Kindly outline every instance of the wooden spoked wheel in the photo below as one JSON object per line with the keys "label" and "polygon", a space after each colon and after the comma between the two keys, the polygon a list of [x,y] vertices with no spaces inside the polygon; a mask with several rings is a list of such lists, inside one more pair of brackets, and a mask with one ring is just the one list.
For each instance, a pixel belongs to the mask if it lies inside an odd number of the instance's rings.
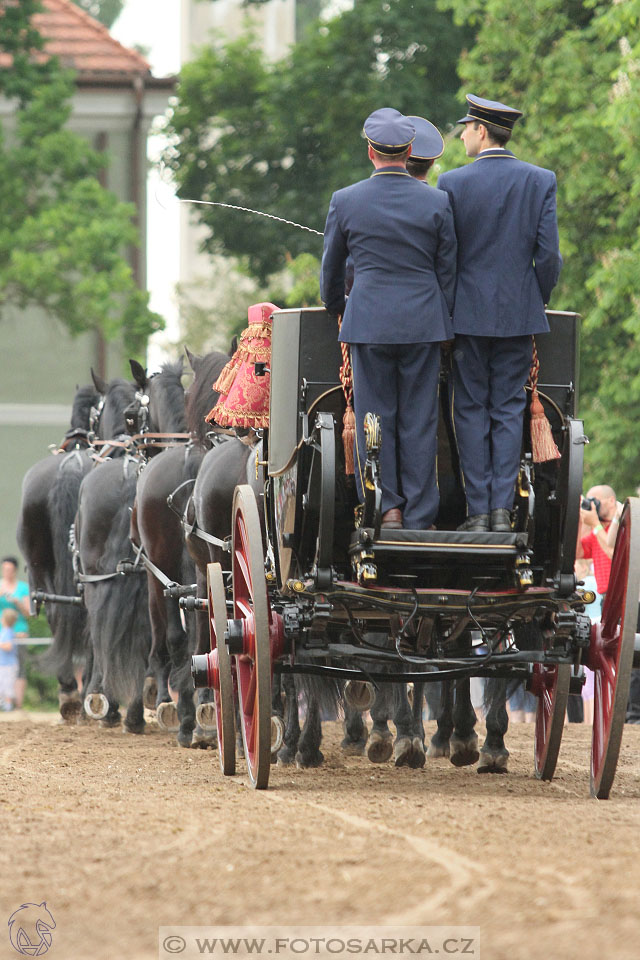
{"label": "wooden spoked wheel", "polygon": [[219,563],[212,563],[207,565],[207,586],[209,627],[211,646],[213,657],[213,685],[220,767],[224,775],[233,775],[236,771],[235,727],[234,715],[235,711],[233,681],[230,657],[224,638],[227,627],[227,615],[225,590],[222,569]]}
{"label": "wooden spoked wheel", "polygon": [[601,623],[593,625],[587,663],[594,672],[594,715],[592,739],[590,788],[593,797],[607,800],[614,779],[623,731],[629,693],[640,592],[640,500],[634,498],[627,501],[620,520],[607,591],[603,605]]}
{"label": "wooden spoked wheel", "polygon": [[255,788],[264,789],[268,786],[271,758],[271,665],[269,613],[264,565],[260,519],[254,493],[248,484],[236,487],[233,506],[232,557],[234,618],[242,622],[242,653],[235,654],[235,659],[242,734],[247,765],[251,783]]}
{"label": "wooden spoked wheel", "polygon": [[536,778],[543,780],[551,780],[555,771],[559,751],[564,727],[565,714],[569,695],[571,668],[570,664],[549,664],[535,663],[533,667],[533,675],[531,683],[531,691],[537,698],[534,745],[534,767]]}

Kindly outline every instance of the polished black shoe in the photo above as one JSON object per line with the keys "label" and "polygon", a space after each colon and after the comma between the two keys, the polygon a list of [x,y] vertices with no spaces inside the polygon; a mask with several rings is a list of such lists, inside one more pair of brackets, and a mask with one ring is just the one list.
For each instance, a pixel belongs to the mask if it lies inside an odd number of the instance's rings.
{"label": "polished black shoe", "polygon": [[508,533],[512,532],[511,519],[510,511],[508,509],[500,508],[491,511],[491,516],[490,523],[492,532]]}
{"label": "polished black shoe", "polygon": [[474,531],[481,532],[486,532],[490,530],[490,519],[488,514],[481,514],[468,517],[466,521],[458,527],[458,531],[465,531],[470,532]]}

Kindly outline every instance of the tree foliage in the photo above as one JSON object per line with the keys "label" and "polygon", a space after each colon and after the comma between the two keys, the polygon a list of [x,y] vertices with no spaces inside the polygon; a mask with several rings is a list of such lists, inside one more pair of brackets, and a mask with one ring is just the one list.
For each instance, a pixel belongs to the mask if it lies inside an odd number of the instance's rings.
{"label": "tree foliage", "polygon": [[106,159],[90,147],[86,140],[67,129],[73,85],[73,76],[54,59],[36,59],[32,52],[43,49],[42,39],[31,25],[31,17],[40,5],[34,0],[21,0],[20,5],[6,5],[0,20],[0,50],[12,53],[13,69],[0,70],[0,93],[15,103],[15,110],[0,133],[0,176],[3,186],[0,196],[0,305],[40,306],[74,333],[99,328],[109,339],[122,334],[127,348],[140,353],[149,334],[163,325],[160,317],[148,310],[148,295],[137,288],[130,267],[123,255],[125,248],[138,242],[134,223],[135,207],[122,203],[99,184],[98,175]]}
{"label": "tree foliage", "polygon": [[[369,165],[361,135],[363,121],[372,110],[387,104],[410,113],[424,113],[439,126],[455,119],[456,61],[470,31],[454,26],[451,15],[436,8],[436,0],[416,4],[401,0],[361,0],[351,9],[325,23],[317,22],[284,60],[270,66],[249,36],[203,52],[184,68],[169,131],[173,141],[165,159],[176,175],[180,197],[228,202],[255,208],[322,230],[331,191],[369,174]],[[247,258],[251,271],[261,280],[300,253],[320,254],[321,238],[292,227],[214,207],[200,207],[199,216],[211,231],[205,248]]]}
{"label": "tree foliage", "polygon": [[73,0],[73,2],[109,29],[119,16],[124,6],[124,0]]}

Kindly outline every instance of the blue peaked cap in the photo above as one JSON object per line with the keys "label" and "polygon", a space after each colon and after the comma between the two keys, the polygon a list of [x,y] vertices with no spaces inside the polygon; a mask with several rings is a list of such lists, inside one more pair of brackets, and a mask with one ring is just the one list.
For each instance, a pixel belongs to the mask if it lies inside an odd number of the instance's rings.
{"label": "blue peaked cap", "polygon": [[415,139],[415,131],[411,121],[394,108],[385,107],[374,111],[367,119],[364,124],[364,135],[374,150],[384,156],[393,156],[403,153]]}
{"label": "blue peaked cap", "polygon": [[443,154],[444,150],[444,141],[442,136],[436,126],[424,118],[415,116],[406,116],[413,126],[415,131],[415,138],[412,145],[411,160],[435,160]]}
{"label": "blue peaked cap", "polygon": [[480,98],[467,93],[467,115],[459,120],[458,123],[465,123],[476,121],[494,124],[505,129],[512,130],[517,120],[523,116],[522,112],[499,102]]}

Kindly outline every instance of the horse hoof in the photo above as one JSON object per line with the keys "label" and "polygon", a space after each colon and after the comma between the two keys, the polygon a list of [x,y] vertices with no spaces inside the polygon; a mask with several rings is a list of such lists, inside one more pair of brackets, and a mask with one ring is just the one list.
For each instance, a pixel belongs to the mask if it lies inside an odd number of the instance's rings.
{"label": "horse hoof", "polygon": [[244,743],[240,734],[236,739],[236,752],[237,756],[241,759],[245,759]]}
{"label": "horse hoof", "polygon": [[177,708],[174,702],[170,701],[159,704],[156,712],[156,716],[158,724],[163,730],[176,733],[180,727]]}
{"label": "horse hoof", "polygon": [[350,680],[345,684],[344,693],[344,697],[347,703],[353,708],[359,711],[365,711],[370,710],[375,701],[375,690],[372,684],[368,682]]}
{"label": "horse hoof", "polygon": [[384,736],[376,731],[371,731],[366,751],[369,759],[372,763],[383,763],[389,760],[393,753],[393,744],[391,734]]}
{"label": "horse hoof", "polygon": [[474,764],[479,760],[478,742],[478,738],[475,733],[464,739],[453,735],[450,740],[450,762],[455,766],[460,767]]}
{"label": "horse hoof", "polygon": [[271,749],[272,759],[278,752],[283,745],[285,728],[283,719],[276,715],[272,715],[271,720]]}
{"label": "horse hoof", "polygon": [[88,716],[95,720],[104,720],[109,710],[109,701],[102,693],[93,693],[86,696],[84,702],[84,709]]}
{"label": "horse hoof", "polygon": [[157,683],[155,677],[149,676],[145,678],[143,686],[143,703],[146,708],[150,710],[156,710],[157,694]]}
{"label": "horse hoof", "polygon": [[215,704],[211,702],[199,703],[196,709],[196,721],[204,731],[216,731],[217,727],[216,718]]}
{"label": "horse hoof", "polygon": [[75,721],[82,714],[83,706],[80,696],[75,690],[73,693],[59,693],[59,708],[61,717],[66,721]]}
{"label": "horse hoof", "polygon": [[295,757],[296,767],[299,769],[312,768],[316,768],[321,766],[324,760],[324,756],[321,751],[318,750],[311,754],[305,754],[299,751],[296,753]]}
{"label": "horse hoof", "polygon": [[423,740],[419,737],[414,737],[412,740],[412,748],[409,760],[409,766],[414,769],[419,769],[424,767],[426,758]]}
{"label": "horse hoof", "polygon": [[183,746],[189,746],[198,749],[217,749],[217,735],[205,730],[201,726],[197,725],[192,734],[191,739],[189,744],[181,742],[178,736],[178,742]]}
{"label": "horse hoof", "polygon": [[122,732],[125,734],[131,734],[140,735],[144,733],[146,725],[145,721],[142,721],[142,723],[132,724],[128,724],[125,719],[125,722],[122,728]]}
{"label": "horse hoof", "polygon": [[[291,766],[295,761],[295,754],[289,746],[284,745],[277,754],[277,766]],[[273,753],[272,758],[273,760]]]}
{"label": "horse hoof", "polygon": [[425,763],[425,754],[423,742],[419,737],[403,737],[396,740],[394,747],[395,766],[408,766],[414,769],[422,768]]}
{"label": "horse hoof", "polygon": [[395,767],[408,766],[412,750],[412,743],[410,737],[397,738],[393,748],[394,759]]}
{"label": "horse hoof", "polygon": [[508,752],[496,754],[492,754],[484,750],[480,751],[480,764],[477,769],[478,774],[492,773],[490,774],[504,774],[508,773]]}
{"label": "horse hoof", "polygon": [[448,758],[450,754],[449,740],[445,744],[436,742],[432,739],[427,750],[426,755],[429,759]]}
{"label": "horse hoof", "polygon": [[99,726],[106,729],[111,729],[119,727],[121,724],[122,719],[120,713],[110,715],[99,721]]}
{"label": "horse hoof", "polygon": [[362,756],[364,755],[368,737],[366,736],[358,740],[353,740],[347,737],[345,737],[341,743],[341,749],[345,756]]}

